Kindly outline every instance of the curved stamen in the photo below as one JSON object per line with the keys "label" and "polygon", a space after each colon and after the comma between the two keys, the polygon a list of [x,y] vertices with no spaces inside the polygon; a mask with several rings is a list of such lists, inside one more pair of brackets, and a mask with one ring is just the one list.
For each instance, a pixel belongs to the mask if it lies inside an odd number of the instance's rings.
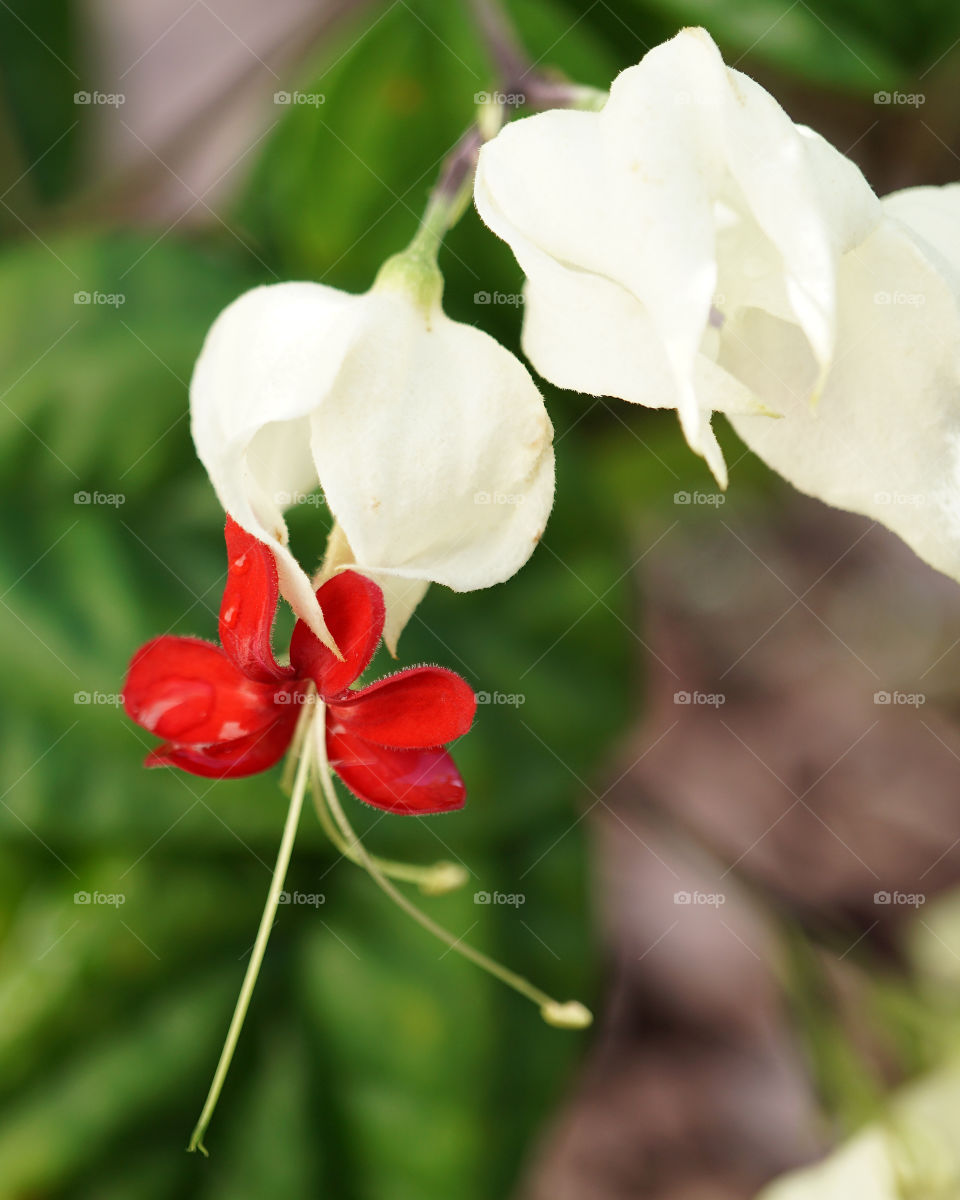
{"label": "curved stamen", "polygon": [[[371,860],[385,876],[399,881],[417,884],[422,893],[429,895],[441,895],[463,886],[470,877],[465,867],[443,859],[431,865],[422,866],[370,855]],[[357,865],[364,865],[354,845],[345,840],[334,821],[326,802],[315,754],[311,753],[311,789],[316,813],[325,832],[341,855]]]}
{"label": "curved stamen", "polygon": [[[318,701],[318,716],[307,736],[311,734],[316,768],[312,775],[319,783],[328,808],[346,843],[352,850],[351,858],[364,868],[385,894],[414,920],[441,942],[537,1005],[544,1020],[553,1025],[564,1028],[584,1028],[592,1022],[592,1013],[577,1001],[558,1002],[530,982],[453,935],[415,905],[392,884],[366,849],[351,825],[340,803],[331,774],[326,747],[325,706]],[[310,755],[310,745],[305,745],[305,756]]]}

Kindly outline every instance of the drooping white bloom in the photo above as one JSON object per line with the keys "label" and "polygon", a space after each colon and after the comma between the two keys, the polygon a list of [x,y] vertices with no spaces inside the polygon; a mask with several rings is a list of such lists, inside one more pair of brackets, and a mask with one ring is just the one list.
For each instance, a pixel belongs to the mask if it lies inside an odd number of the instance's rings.
{"label": "drooping white bloom", "polygon": [[955,1062],[896,1094],[886,1116],[868,1126],[820,1162],[782,1177],[760,1193],[756,1200],[904,1200],[910,1197],[947,1200],[960,1194],[960,1147],[956,1135],[956,1116],[960,1102],[960,1070]]}
{"label": "drooping white bloom", "polygon": [[482,151],[475,192],[478,209],[488,224],[510,244],[527,276],[523,347],[539,373],[561,386],[656,407],[676,406],[690,444],[705,455],[721,484],[726,470],[708,423],[712,411],[723,411],[747,444],[798,488],[839,507],[872,517],[894,530],[927,562],[960,579],[960,188],[918,188],[878,200],[854,165],[815,134],[793,124],[767,92],[725,64],[703,30],[686,30],[618,77],[600,113],[548,112],[509,125]]}
{"label": "drooping white bloom", "polygon": [[811,131],[795,126],[772,97],[748,77],[725,66],[715,45],[703,30],[687,29],[615,79],[601,112],[549,111],[509,124],[481,152],[475,191],[477,208],[488,225],[509,243],[527,276],[523,345],[537,371],[559,386],[656,407],[676,407],[687,439],[725,483],[725,466],[710,425],[710,412],[761,412],[756,396],[715,364],[729,322],[741,309],[761,309],[797,327],[810,348],[822,378],[833,356],[836,332],[835,268],[842,253],[863,240],[879,218],[878,201],[856,167]]}
{"label": "drooping white bloom", "polygon": [[357,296],[315,283],[285,283],[257,288],[239,297],[217,318],[206,339],[191,383],[191,419],[196,448],[224,508],[240,525],[272,546],[278,562],[282,594],[321,639],[329,640],[309,577],[288,549],[283,510],[319,484],[340,531],[336,566],[351,560],[385,587],[390,644],[431,581],[465,592],[507,580],[530,557],[552,506],[554,483],[552,431],[539,391],[523,364],[487,334],[444,316],[438,291],[412,287],[402,271],[382,277],[370,292]]}
{"label": "drooping white bloom", "polygon": [[794,327],[755,310],[738,315],[719,361],[783,419],[740,415],[730,418],[739,435],[763,459],[798,488],[833,505],[871,517],[899,534],[925,562],[960,579],[960,185],[944,188],[916,188],[883,199],[885,218],[863,244],[843,257],[837,273],[838,331],[836,355],[814,406],[806,396],[817,367]]}

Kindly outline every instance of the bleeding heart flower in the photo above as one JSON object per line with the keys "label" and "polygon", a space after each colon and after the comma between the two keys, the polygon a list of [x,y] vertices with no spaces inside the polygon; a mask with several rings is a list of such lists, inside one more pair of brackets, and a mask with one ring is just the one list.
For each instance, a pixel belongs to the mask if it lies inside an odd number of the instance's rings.
{"label": "bleeding heart flower", "polygon": [[760,311],[793,328],[816,366],[804,400],[817,390],[836,353],[837,319],[836,270],[842,254],[863,242],[881,218],[878,200],[856,166],[817,134],[794,123],[770,94],[744,74],[726,67],[712,38],[703,29],[686,29],[616,77],[602,111],[551,110],[509,123],[480,152],[475,188],[476,205],[483,220],[509,244],[526,275],[523,349],[539,373],[558,386],[649,406],[676,408],[690,446],[705,457],[721,485],[726,483],[726,466],[710,424],[712,412],[761,414],[764,401],[723,367],[723,351],[742,334],[734,327],[739,313]]}
{"label": "bleeding heart flower", "polygon": [[[540,393],[524,365],[487,333],[445,316],[441,306],[442,277],[436,267],[407,252],[387,261],[371,291],[359,296],[313,282],[288,282],[252,289],[227,306],[210,329],[192,377],[190,401],[194,444],[225,510],[240,525],[271,547],[277,559],[281,592],[299,617],[329,646],[329,635],[315,601],[314,585],[288,548],[283,512],[319,484],[343,539],[347,559],[384,588],[387,611],[386,643],[393,653],[401,629],[432,581],[462,592],[488,587],[510,578],[529,558],[546,524],[554,494],[553,432]],[[512,497],[510,505],[487,502],[499,494]]]}
{"label": "bleeding heart flower", "polygon": [[341,661],[299,620],[291,638],[289,667],[278,664],[270,647],[270,634],[279,595],[277,568],[271,549],[227,518],[226,537],[229,567],[219,620],[220,646],[190,637],[163,636],[146,644],[133,656],[123,694],[128,716],[164,741],[146,760],[148,766],[171,765],[197,775],[219,778],[247,776],[274,766],[289,746],[303,705],[319,697],[326,709],[326,744],[329,763],[356,797],[388,812],[414,814],[436,813],[462,807],[466,796],[462,778],[444,745],[468,732],[477,703],[471,687],[456,673],[434,666],[411,668],[355,691],[350,686],[368,666],[384,629],[384,608],[381,590],[371,579],[350,570],[335,575],[316,592],[317,602],[343,657]]}
{"label": "bleeding heart flower", "polygon": [[736,321],[723,366],[744,381],[780,417],[732,416],[733,427],[753,451],[800,490],[838,507],[865,515],[895,531],[925,562],[960,580],[960,185],[908,189],[883,198],[884,219],[862,246],[843,257],[837,276],[838,352],[814,407],[806,397],[818,368],[795,328],[753,310]]}

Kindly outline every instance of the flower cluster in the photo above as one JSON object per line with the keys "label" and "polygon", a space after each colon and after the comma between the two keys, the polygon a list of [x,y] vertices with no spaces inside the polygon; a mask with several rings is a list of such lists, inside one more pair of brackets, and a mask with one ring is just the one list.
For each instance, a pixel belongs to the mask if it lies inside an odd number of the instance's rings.
{"label": "flower cluster", "polygon": [[[432,581],[464,592],[504,582],[526,562],[543,531],[554,497],[552,429],[538,390],[525,366],[487,333],[447,318],[440,305],[440,289],[417,287],[402,268],[385,269],[371,291],[359,297],[316,283],[281,283],[258,288],[241,296],[217,318],[203,346],[190,387],[194,444],[226,511],[247,531],[270,546],[277,559],[281,592],[297,613],[329,647],[333,644],[309,577],[290,552],[281,509],[319,484],[337,524],[335,567],[353,563],[381,585],[387,601],[386,642],[393,652],[405,623]],[[497,507],[476,502],[480,493],[519,495],[523,503]]]}
{"label": "flower cluster", "polygon": [[[479,120],[451,154],[415,237],[359,296],[312,282],[280,283],[247,291],[220,314],[207,335],[190,386],[194,445],[227,515],[228,571],[216,644],[168,635],[145,644],[132,660],[123,695],[129,717],[163,740],[146,761],[217,779],[252,775],[290,755],[290,804],[270,893],[221,1061],[191,1145],[199,1149],[230,1060],[274,918],[305,794],[342,855],[363,866],[386,894],[431,933],[533,1001],[550,1024],[581,1029],[592,1019],[582,1004],[558,1002],[438,926],[392,885],[395,878],[437,893],[467,876],[453,863],[431,869],[380,860],[366,852],[341,805],[330,771],[359,799],[389,813],[424,815],[462,807],[466,787],[446,747],[470,730],[477,702],[470,685],[450,670],[420,665],[357,688],[381,639],[396,657],[399,637],[432,582],[463,592],[503,583],[525,564],[542,534],[555,497],[552,427],[536,382],[521,361],[486,333],[444,314],[438,247],[473,195],[481,217],[511,248],[525,275],[522,346],[535,371],[558,387],[676,411],[685,438],[726,488],[729,472],[712,421],[722,413],[750,448],[802,491],[887,524],[933,566],[960,579],[960,186],[910,189],[879,199],[854,164],[810,129],[796,125],[763,87],[725,63],[707,32],[692,28],[653,50],[615,79],[608,95],[531,75],[525,96],[483,93]],[[318,491],[334,519],[320,573],[312,578],[290,550],[284,512]],[[285,663],[272,653],[271,630],[281,595],[298,616]]]}

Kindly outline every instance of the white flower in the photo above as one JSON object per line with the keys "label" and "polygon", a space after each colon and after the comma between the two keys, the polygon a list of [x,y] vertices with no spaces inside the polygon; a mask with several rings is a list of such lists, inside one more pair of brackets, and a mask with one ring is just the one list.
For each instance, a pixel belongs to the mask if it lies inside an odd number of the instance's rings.
{"label": "white flower", "polygon": [[782,1176],[762,1191],[756,1200],[909,1200],[950,1200],[960,1195],[960,1151],[956,1134],[956,1119],[960,1097],[960,1071],[955,1061],[894,1094],[889,1110],[820,1162]]}
{"label": "white flower", "polygon": [[509,124],[481,152],[474,197],[486,224],[509,243],[527,276],[523,342],[525,352],[540,374],[560,386],[599,396],[610,395],[653,407],[676,407],[689,444],[706,458],[721,484],[726,482],[725,464],[710,425],[710,412],[762,413],[762,402],[716,361],[739,313],[761,311],[797,330],[817,365],[808,390],[815,394],[829,367],[836,342],[836,269],[842,254],[863,241],[880,218],[878,201],[856,167],[814,133],[793,124],[773,98],[751,79],[726,67],[706,32],[692,28],[653,50],[615,80],[601,112],[549,111]]}
{"label": "white flower", "polygon": [[[464,592],[507,580],[528,559],[547,521],[554,490],[552,431],[539,391],[522,363],[485,333],[447,318],[440,307],[440,285],[425,287],[401,255],[368,293],[354,296],[316,283],[285,283],[257,288],[239,297],[217,319],[206,338],[191,384],[192,430],[197,450],[225,510],[244,528],[273,546],[284,597],[324,641],[330,642],[309,578],[288,549],[283,509],[319,484],[338,527],[333,566],[353,561],[385,587],[390,645],[432,580]],[[511,496],[511,504],[483,502],[491,497]]]}
{"label": "white flower", "polygon": [[730,417],[737,432],[760,457],[800,489],[831,504],[872,517],[897,533],[927,562],[955,578],[960,578],[960,184],[942,188],[915,188],[884,198],[885,219],[864,243],[841,259],[837,283],[838,330],[836,356],[813,407],[806,396],[817,366],[795,328],[755,310],[738,316],[720,361],[783,419],[740,415]]}

